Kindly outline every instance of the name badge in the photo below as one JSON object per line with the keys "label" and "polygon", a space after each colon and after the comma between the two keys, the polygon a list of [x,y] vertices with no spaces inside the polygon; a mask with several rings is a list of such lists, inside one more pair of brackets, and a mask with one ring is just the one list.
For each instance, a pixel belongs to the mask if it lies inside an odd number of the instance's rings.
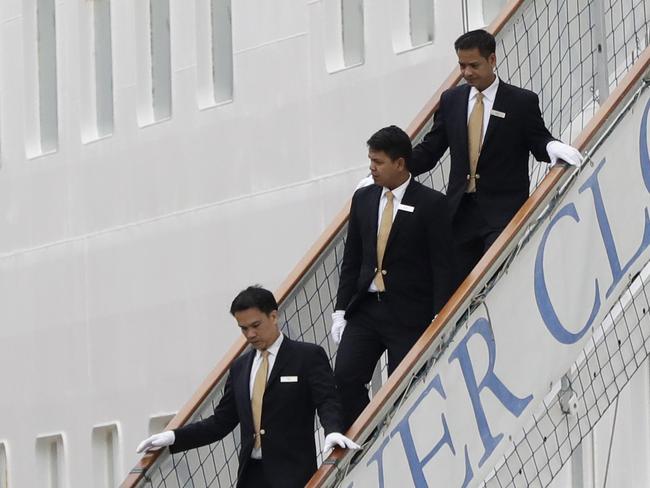
{"label": "name badge", "polygon": [[298,376],[281,376],[280,378],[280,382],[283,383],[293,383],[298,382]]}
{"label": "name badge", "polygon": [[507,113],[492,109],[490,114],[500,118],[505,118]]}
{"label": "name badge", "polygon": [[414,211],[414,207],[409,205],[401,204],[399,204],[398,207],[398,211],[401,210],[411,213]]}

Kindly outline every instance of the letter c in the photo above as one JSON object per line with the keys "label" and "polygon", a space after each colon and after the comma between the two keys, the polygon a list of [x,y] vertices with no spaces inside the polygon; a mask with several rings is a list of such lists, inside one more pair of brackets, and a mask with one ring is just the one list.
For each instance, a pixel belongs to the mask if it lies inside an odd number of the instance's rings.
{"label": "letter c", "polygon": [[650,156],[648,150],[648,114],[650,110],[650,99],[645,108],[642,118],[639,141],[639,149],[642,177],[647,191],[650,192]]}
{"label": "letter c", "polygon": [[551,302],[545,280],[544,267],[544,257],[545,249],[549,235],[557,223],[564,217],[571,217],[576,223],[580,221],[575,205],[571,203],[562,208],[553,218],[544,233],[536,255],[534,277],[534,287],[536,302],[542,318],[548,330],[557,341],[563,344],[572,344],[578,341],[590,328],[601,305],[598,280],[594,279],[595,289],[594,302],[591,313],[585,325],[576,333],[572,333],[563,326],[559,319]]}

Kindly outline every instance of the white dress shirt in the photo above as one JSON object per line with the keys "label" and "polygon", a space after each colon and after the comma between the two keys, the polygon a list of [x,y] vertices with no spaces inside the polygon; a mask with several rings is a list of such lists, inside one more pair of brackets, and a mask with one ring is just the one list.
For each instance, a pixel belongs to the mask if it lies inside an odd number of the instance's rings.
{"label": "white dress shirt", "polygon": [[[411,176],[410,173],[408,179],[401,185],[393,190],[383,187],[379,203],[378,212],[377,234],[379,230],[381,223],[382,214],[387,204],[388,200],[386,196],[387,192],[391,191],[393,195],[393,214],[392,218],[393,222],[398,211],[398,208],[403,198],[405,191],[411,180]],[[368,290],[370,292],[376,292],[378,291],[373,278]]]}
{"label": "white dress shirt", "polygon": [[[268,367],[267,380],[270,375],[281,344],[283,340],[283,335],[281,332],[279,336],[276,340],[267,350],[269,352],[268,359]],[[262,358],[261,351],[257,350],[253,361],[249,381],[249,394],[251,399],[252,399],[255,376],[261,364]],[[262,449],[261,448],[253,448],[251,455],[251,458],[256,459],[262,459]]]}
{"label": "white dress shirt", "polygon": [[[482,141],[484,141],[493,106],[499,83],[498,75],[491,85],[480,93],[484,95],[483,102],[484,108],[482,132]],[[472,86],[469,93],[467,116],[467,121],[469,124],[469,118],[476,102],[476,96],[479,92],[476,88]]]}

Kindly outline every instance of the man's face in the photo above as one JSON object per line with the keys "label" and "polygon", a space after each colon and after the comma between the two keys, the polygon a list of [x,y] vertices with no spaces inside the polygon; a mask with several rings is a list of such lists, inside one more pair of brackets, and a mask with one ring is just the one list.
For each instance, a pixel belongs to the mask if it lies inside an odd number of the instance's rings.
{"label": "man's face", "polygon": [[403,157],[393,160],[383,151],[377,151],[369,149],[368,155],[370,162],[369,168],[375,184],[386,187],[392,190],[400,184],[403,178],[405,169],[405,163]]}
{"label": "man's face", "polygon": [[478,47],[473,49],[457,50],[458,61],[462,76],[469,85],[473,86],[480,91],[482,91],[491,85],[495,78],[494,69],[496,65],[496,57],[494,53],[490,54],[487,59],[481,55]]}
{"label": "man's face", "polygon": [[265,350],[273,344],[280,334],[277,321],[278,317],[277,311],[273,311],[268,315],[256,308],[252,308],[233,313],[235,318],[241,331],[245,337],[248,343],[258,350]]}

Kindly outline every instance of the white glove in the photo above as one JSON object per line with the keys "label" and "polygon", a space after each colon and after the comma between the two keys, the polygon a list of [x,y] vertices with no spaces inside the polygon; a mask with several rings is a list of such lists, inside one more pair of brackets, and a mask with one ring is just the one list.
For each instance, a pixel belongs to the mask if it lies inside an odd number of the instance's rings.
{"label": "white glove", "polygon": [[332,313],[332,319],[331,336],[336,345],[340,343],[344,330],[346,326],[347,322],[344,317],[345,311],[339,310]]}
{"label": "white glove", "polygon": [[360,180],[355,189],[355,191],[361,188],[374,184],[374,180],[372,176],[367,176]]}
{"label": "white glove", "polygon": [[146,439],[139,444],[136,450],[137,453],[145,452],[154,451],[167,446],[174,444],[175,440],[175,436],[174,432],[170,430],[152,436]]}
{"label": "white glove", "polygon": [[580,166],[583,160],[581,153],[575,148],[567,144],[555,140],[548,143],[546,147],[547,152],[550,158],[550,161],[552,165],[556,164],[558,160],[562,160],[573,166]]}
{"label": "white glove", "polygon": [[350,439],[340,433],[333,432],[329,434],[325,437],[325,441],[323,450],[327,451],[337,446],[348,449],[357,450],[361,447]]}

